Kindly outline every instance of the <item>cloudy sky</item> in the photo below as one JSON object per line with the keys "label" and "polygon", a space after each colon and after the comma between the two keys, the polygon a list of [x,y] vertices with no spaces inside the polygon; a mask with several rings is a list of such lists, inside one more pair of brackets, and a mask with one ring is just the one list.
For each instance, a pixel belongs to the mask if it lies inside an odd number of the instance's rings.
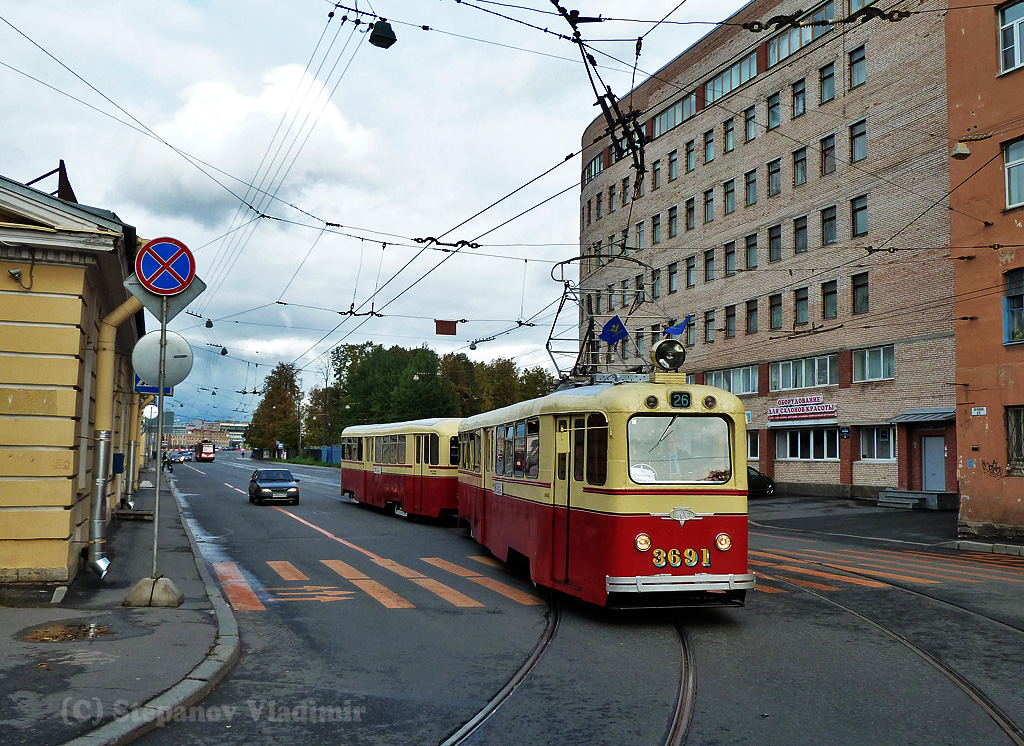
{"label": "cloudy sky", "polygon": [[[333,3],[322,0],[55,1],[8,0],[0,11],[0,89],[5,92],[0,144],[0,175],[28,182],[65,162],[79,202],[113,211],[143,237],[173,236],[191,248],[208,289],[168,326],[191,342],[196,360],[190,377],[175,389],[176,414],[183,418],[247,420],[259,398],[250,394],[277,362],[296,362],[306,389],[322,383],[325,356],[335,344],[364,342],[464,352],[477,360],[511,356],[520,367],[553,366],[545,348],[563,287],[551,277],[553,264],[578,254],[579,175],[581,134],[600,110],[576,46],[557,36],[570,30],[548,1],[385,0]],[[744,4],[738,0],[591,0],[567,8],[615,19],[580,27],[597,51],[602,79],[620,97],[632,87],[637,36],[645,36],[635,80],[652,74]],[[367,43],[372,14],[389,20],[399,41],[387,51]],[[436,336],[434,319],[464,320],[455,336]],[[456,252],[421,241],[431,236],[446,244],[475,243]],[[560,316],[561,337],[572,331],[575,313]]]}

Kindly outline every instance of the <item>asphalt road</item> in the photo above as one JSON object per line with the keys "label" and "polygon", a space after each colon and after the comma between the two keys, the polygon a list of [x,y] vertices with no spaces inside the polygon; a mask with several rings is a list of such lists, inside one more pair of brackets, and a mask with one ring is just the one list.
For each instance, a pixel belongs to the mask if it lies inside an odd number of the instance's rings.
{"label": "asphalt road", "polygon": [[174,478],[205,556],[236,612],[243,643],[242,661],[231,676],[191,714],[140,739],[142,744],[439,744],[474,715],[511,679],[549,633],[555,632],[530,673],[488,720],[461,742],[479,744],[666,744],[682,693],[693,697],[681,744],[1008,744],[1007,721],[1024,724],[1024,689],[1018,685],[1024,661],[1024,611],[1019,603],[1024,559],[950,552],[933,546],[950,514],[903,514],[840,501],[803,501],[781,497],[751,502],[751,564],[760,577],[742,609],[623,614],[607,612],[537,591],[525,577],[495,563],[462,531],[448,524],[403,519],[340,501],[337,470],[295,467],[303,495],[299,506],[255,506],[244,493],[255,462],[223,452],[215,463],[177,465]]}

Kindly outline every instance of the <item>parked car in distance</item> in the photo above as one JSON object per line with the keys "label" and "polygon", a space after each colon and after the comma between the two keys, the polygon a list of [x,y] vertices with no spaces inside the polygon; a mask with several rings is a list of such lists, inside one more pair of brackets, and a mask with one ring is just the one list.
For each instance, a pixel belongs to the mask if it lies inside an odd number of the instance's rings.
{"label": "parked car in distance", "polygon": [[298,484],[299,480],[292,475],[288,469],[275,468],[271,469],[259,469],[254,472],[250,480],[248,491],[250,503],[262,504],[267,501],[286,500],[293,505],[299,504],[300,498]]}
{"label": "parked car in distance", "polygon": [[763,474],[753,467],[748,466],[748,497],[770,496],[774,494],[775,484],[773,479]]}

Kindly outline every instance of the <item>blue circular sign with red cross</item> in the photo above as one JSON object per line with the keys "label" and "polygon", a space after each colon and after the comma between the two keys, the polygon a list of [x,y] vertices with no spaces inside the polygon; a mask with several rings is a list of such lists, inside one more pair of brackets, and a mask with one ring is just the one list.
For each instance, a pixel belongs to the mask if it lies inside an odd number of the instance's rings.
{"label": "blue circular sign with red cross", "polygon": [[138,279],[147,290],[162,296],[175,295],[185,290],[195,277],[195,259],[190,250],[181,242],[169,237],[164,237],[151,240],[142,247],[135,259],[135,268]]}

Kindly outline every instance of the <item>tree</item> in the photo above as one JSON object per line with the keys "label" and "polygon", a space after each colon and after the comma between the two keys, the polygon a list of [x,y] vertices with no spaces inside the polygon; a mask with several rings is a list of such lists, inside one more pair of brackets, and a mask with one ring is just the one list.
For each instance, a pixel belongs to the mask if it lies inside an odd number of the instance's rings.
{"label": "tree", "polygon": [[546,369],[541,366],[537,366],[524,370],[520,375],[520,395],[523,400],[538,398],[554,391],[558,383],[557,379]]}
{"label": "tree", "polygon": [[478,378],[482,378],[483,402],[483,411],[498,409],[521,401],[519,376],[515,364],[511,359],[499,358],[489,363],[478,363]]}
{"label": "tree", "polygon": [[456,405],[454,417],[465,417],[483,412],[483,391],[478,380],[476,365],[463,353],[448,353],[440,359],[440,378],[447,384],[455,401]]}
{"label": "tree", "polygon": [[302,394],[297,369],[293,364],[279,363],[264,380],[263,397],[256,409],[245,434],[246,441],[255,448],[274,449],[279,441],[287,448],[295,448],[298,444],[298,408]]}

